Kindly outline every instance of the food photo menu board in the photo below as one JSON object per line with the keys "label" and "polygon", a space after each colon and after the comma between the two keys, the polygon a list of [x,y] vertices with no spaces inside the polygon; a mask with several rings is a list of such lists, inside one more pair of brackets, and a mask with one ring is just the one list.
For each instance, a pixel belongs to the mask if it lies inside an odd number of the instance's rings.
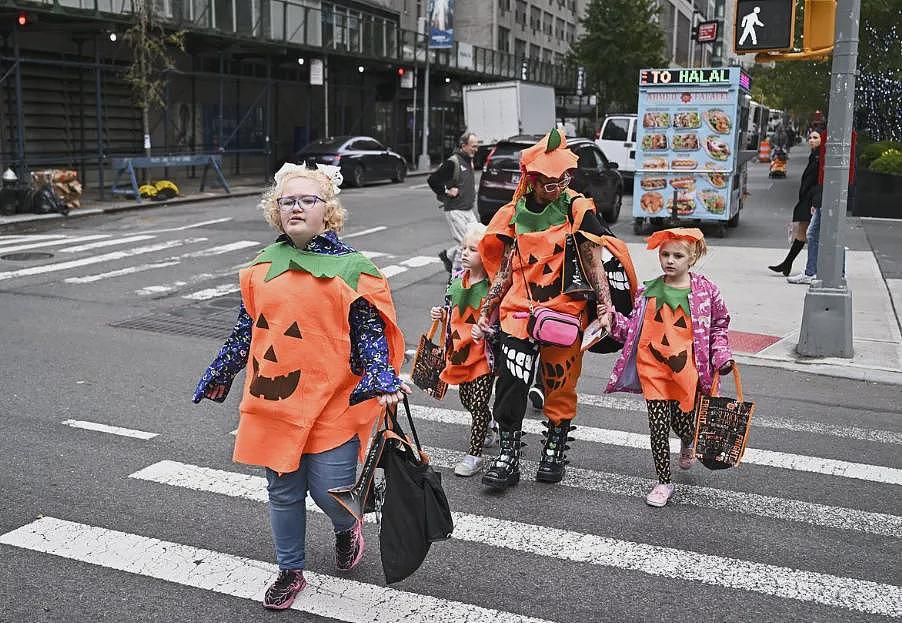
{"label": "food photo menu board", "polygon": [[739,68],[714,68],[710,69],[676,69],[642,70],[640,76],[633,217],[670,217],[675,203],[677,214],[687,219],[726,220],[730,218],[731,178],[735,171],[738,126],[737,113],[739,102]]}

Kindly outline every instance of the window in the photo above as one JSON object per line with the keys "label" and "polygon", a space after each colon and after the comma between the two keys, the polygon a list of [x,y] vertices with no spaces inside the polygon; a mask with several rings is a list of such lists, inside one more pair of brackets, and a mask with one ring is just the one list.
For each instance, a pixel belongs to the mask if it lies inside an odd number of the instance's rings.
{"label": "window", "polygon": [[555,35],[559,40],[563,41],[565,37],[565,31],[564,20],[561,18],[557,18],[556,21]]}
{"label": "window", "polygon": [[543,61],[547,63],[551,63],[552,61],[552,50],[548,49],[543,49]]}
{"label": "window", "polygon": [[598,150],[590,146],[587,146],[577,152],[578,158],[577,168],[581,169],[596,170],[601,167],[603,163],[601,157],[601,155]]}
{"label": "window", "polygon": [[570,23],[566,23],[566,41],[572,43],[575,39],[575,26]]}
{"label": "window", "polygon": [[541,30],[541,16],[542,10],[536,7],[531,7],[530,14],[530,27],[534,30]]}
{"label": "window", "polygon": [[530,44],[530,48],[529,57],[535,60],[540,60],[541,56],[541,50],[540,46],[534,44]]}
{"label": "window", "polygon": [[527,44],[525,40],[519,39],[515,39],[514,44],[514,53],[517,58],[522,58],[526,56],[527,52]]}
{"label": "window", "polygon": [[626,142],[629,129],[629,119],[625,118],[609,118],[606,121],[601,138],[603,140],[610,140]]}
{"label": "window", "polygon": [[552,14],[546,12],[544,15],[544,20],[543,24],[545,35],[551,36],[553,33],[554,18]]}
{"label": "window", "polygon": [[687,66],[689,59],[690,31],[690,23],[688,17],[680,13],[677,19],[676,46],[675,62],[680,65]]}
{"label": "window", "polygon": [[527,23],[527,2],[524,0],[516,0],[516,8],[515,21],[519,24],[525,28]]}
{"label": "window", "polygon": [[499,26],[498,28],[497,49],[501,51],[506,53],[510,51],[510,30],[506,28]]}
{"label": "window", "polygon": [[664,42],[664,58],[669,61],[673,58],[674,13],[675,7],[669,2],[664,2],[659,13],[659,22]]}
{"label": "window", "polygon": [[511,9],[511,0],[499,0],[499,9],[502,11],[509,12]]}
{"label": "window", "polygon": [[361,140],[355,143],[357,149],[372,151],[385,151],[385,149],[380,143],[376,141],[371,139]]}

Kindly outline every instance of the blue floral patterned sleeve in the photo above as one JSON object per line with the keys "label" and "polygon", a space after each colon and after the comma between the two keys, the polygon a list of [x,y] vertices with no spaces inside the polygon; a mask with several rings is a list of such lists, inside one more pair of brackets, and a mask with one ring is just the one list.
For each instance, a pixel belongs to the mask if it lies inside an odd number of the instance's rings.
{"label": "blue floral patterned sleeve", "polygon": [[248,358],[251,339],[251,331],[252,321],[242,302],[239,309],[238,318],[231,334],[226,340],[219,352],[205,372],[196,387],[193,399],[193,403],[199,403],[204,397],[205,392],[213,386],[223,384],[226,389],[223,395],[217,402],[224,402],[234,378],[246,365]]}
{"label": "blue floral patterned sleeve", "polygon": [[363,298],[359,298],[352,303],[349,314],[351,346],[350,366],[352,373],[363,376],[351,394],[349,402],[352,406],[383,393],[397,392],[401,386],[401,381],[389,363],[389,354],[384,323],[377,310],[370,302]]}

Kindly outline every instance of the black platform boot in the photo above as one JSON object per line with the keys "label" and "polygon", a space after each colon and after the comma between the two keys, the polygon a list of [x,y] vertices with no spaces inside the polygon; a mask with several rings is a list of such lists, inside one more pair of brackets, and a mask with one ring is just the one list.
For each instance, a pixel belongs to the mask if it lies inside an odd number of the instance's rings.
{"label": "black platform boot", "polygon": [[541,422],[547,429],[541,432],[545,439],[541,458],[536,475],[537,482],[555,483],[560,482],[563,478],[566,466],[569,462],[566,458],[565,452],[571,447],[566,443],[575,439],[567,434],[576,427],[570,425],[570,420],[562,420],[559,425],[555,426],[548,420]]}
{"label": "black platform boot", "polygon": [[512,431],[501,430],[499,436],[500,454],[493,461],[482,477],[482,484],[494,489],[505,489],[518,483],[520,479],[519,463],[521,455],[521,449],[527,445],[521,441],[522,431],[518,430]]}

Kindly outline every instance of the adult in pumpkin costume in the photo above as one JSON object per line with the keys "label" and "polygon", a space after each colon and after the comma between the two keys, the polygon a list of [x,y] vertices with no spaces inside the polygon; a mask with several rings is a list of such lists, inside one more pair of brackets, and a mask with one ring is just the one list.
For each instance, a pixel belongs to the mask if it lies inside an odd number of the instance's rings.
{"label": "adult in pumpkin costume", "polygon": [[652,453],[659,482],[645,498],[650,506],[663,507],[675,490],[671,482],[669,432],[671,428],[681,439],[680,468],[690,469],[694,461],[694,407],[697,390],[710,394],[715,370],[723,374],[730,373],[733,365],[728,333],[730,316],[717,286],[702,275],[690,272],[690,268],[706,253],[706,246],[702,232],[696,228],[676,228],[658,232],[648,238],[648,249],[657,249],[663,275],[645,283],[645,288],[637,295],[633,311],[629,318],[615,311],[613,337],[625,345],[613,370],[606,392],[619,391],[641,392],[647,403]]}
{"label": "adult in pumpkin costume", "polygon": [[286,163],[275,175],[275,183],[260,203],[267,221],[282,234],[240,273],[242,300],[236,327],[198,384],[194,399],[224,400],[235,375],[249,362],[253,365],[246,375],[233,460],[266,468],[271,526],[280,574],[266,592],[263,605],[269,609],[287,609],[304,586],[306,497],[308,492],[334,523],[336,566],[343,572],[357,565],[364,551],[362,525],[329,494],[328,489],[354,484],[357,464],[366,449],[363,444],[385,406],[395,404],[409,389],[396,374],[403,360],[404,340],[395,320],[395,312],[387,281],[368,259],[338,239],[345,213],[336,199],[340,175],[336,168],[309,163],[304,167]]}
{"label": "adult in pumpkin costume", "polygon": [[[567,347],[538,345],[528,332],[528,317],[531,309],[540,306],[577,317],[583,329],[588,323],[586,296],[571,296],[565,292],[565,260],[568,237],[578,247],[585,276],[598,301],[598,315],[604,325],[609,325],[611,304],[608,282],[602,263],[602,248],[606,242],[606,228],[596,215],[593,201],[567,189],[570,179],[569,170],[576,167],[578,158],[567,146],[566,139],[555,129],[521,154],[521,180],[512,200],[495,214],[479,247],[486,269],[493,281],[480,314],[478,325],[483,333],[490,333],[493,314],[500,314],[501,334],[501,360],[496,364],[497,382],[493,410],[500,432],[500,453],[484,475],[481,482],[492,488],[504,489],[519,482],[522,428],[528,392],[534,378],[536,361],[542,366],[546,396],[543,411],[547,418],[544,445],[536,479],[542,482],[559,482],[564,476],[571,423],[576,411],[576,384],[581,371],[582,353],[579,340]],[[626,249],[620,244],[620,250],[631,269]]]}

